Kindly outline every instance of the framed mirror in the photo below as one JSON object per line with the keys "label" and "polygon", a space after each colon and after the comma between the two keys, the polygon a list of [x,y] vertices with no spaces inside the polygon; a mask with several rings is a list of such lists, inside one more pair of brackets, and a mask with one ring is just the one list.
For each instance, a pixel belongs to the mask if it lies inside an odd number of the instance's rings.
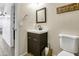
{"label": "framed mirror", "polygon": [[44,6],[44,8],[37,10],[36,11],[36,23],[46,23],[46,8]]}

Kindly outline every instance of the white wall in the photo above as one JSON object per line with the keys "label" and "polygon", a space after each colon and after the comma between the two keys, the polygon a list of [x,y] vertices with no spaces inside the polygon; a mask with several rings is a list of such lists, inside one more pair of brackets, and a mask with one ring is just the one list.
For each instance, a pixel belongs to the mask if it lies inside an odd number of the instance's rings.
{"label": "white wall", "polygon": [[[28,24],[26,23],[27,21],[26,17],[25,19],[24,16],[25,15],[27,11],[26,6],[25,4],[16,4],[16,5],[15,9],[16,7],[15,14],[16,15],[15,19],[16,17],[15,22],[16,31],[15,34],[16,32],[15,36],[16,40],[15,38],[15,55],[23,55],[26,51],[27,53],[27,37],[26,28],[27,28],[25,24]],[[25,20],[23,20],[24,17]],[[21,25],[22,24],[24,25]]]}
{"label": "white wall", "polygon": [[[0,3],[0,13],[3,9],[5,13],[6,11],[7,13],[7,15],[11,15],[11,5],[13,4],[9,3]],[[2,25],[2,23],[4,16],[0,16],[0,25]]]}
{"label": "white wall", "polygon": [[[0,3],[0,12],[3,10],[7,12],[8,15],[12,14],[11,13],[11,7],[10,9],[11,5],[10,3]],[[2,23],[3,17],[0,16],[0,25],[2,28]]]}
{"label": "white wall", "polygon": [[60,3],[61,4],[52,3],[53,4],[48,4],[40,5],[36,8],[36,6],[34,7],[32,3],[32,5],[30,4],[19,4],[19,8],[21,9],[18,9],[19,16],[20,22],[21,20],[22,19],[24,14],[27,14],[28,15],[23,22],[23,25],[20,29],[20,39],[18,40],[20,45],[19,44],[20,53],[24,53],[22,52],[26,51],[27,47],[27,39],[25,35],[26,35],[26,30],[29,29],[34,29],[34,25],[36,24],[36,9],[40,9],[41,8],[46,7],[47,9],[47,23],[45,23],[41,24],[43,28],[48,27],[48,40],[50,44],[52,49],[53,49],[53,52],[56,56],[61,50],[59,46],[59,39],[58,35],[60,32],[74,34],[75,35],[79,35],[79,11],[74,11],[65,13],[59,14],[56,13],[56,8],[67,4],[64,4]]}
{"label": "white wall", "polygon": [[2,28],[2,23],[3,17],[0,17],[0,28]]}

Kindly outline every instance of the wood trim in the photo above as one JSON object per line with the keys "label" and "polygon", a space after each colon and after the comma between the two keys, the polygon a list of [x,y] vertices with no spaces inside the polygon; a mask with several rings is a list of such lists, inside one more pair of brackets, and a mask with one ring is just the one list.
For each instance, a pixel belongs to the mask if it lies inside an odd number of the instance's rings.
{"label": "wood trim", "polygon": [[66,13],[64,12],[69,12],[77,10],[79,10],[79,3],[73,3],[71,4],[70,4],[63,6],[57,8],[57,14]]}

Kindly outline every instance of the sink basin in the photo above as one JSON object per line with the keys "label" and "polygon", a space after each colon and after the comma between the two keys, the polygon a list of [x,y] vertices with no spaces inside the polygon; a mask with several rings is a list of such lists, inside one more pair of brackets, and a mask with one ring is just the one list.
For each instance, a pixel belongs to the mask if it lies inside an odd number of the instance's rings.
{"label": "sink basin", "polygon": [[32,30],[27,30],[28,32],[40,34],[45,33],[49,30],[38,30],[30,29]]}

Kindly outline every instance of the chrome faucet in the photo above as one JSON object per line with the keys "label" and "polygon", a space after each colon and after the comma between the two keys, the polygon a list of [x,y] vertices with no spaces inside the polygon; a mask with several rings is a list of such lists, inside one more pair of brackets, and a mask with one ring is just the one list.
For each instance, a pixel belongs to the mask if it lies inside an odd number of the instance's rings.
{"label": "chrome faucet", "polygon": [[39,25],[37,26],[39,30],[43,30],[42,29],[41,25]]}

